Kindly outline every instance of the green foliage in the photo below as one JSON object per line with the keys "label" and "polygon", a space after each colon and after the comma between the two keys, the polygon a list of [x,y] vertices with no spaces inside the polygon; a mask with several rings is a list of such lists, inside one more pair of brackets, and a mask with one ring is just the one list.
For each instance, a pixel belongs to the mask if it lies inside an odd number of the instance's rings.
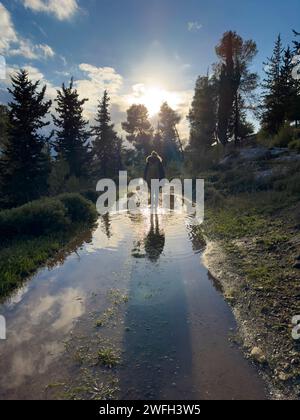
{"label": "green foliage", "polygon": [[159,115],[159,121],[158,126],[161,134],[162,150],[162,156],[165,162],[167,163],[172,161],[176,161],[180,160],[180,153],[182,148],[176,126],[180,122],[181,118],[177,112],[175,112],[166,102],[162,104]]}
{"label": "green foliage", "polygon": [[293,151],[297,151],[295,152],[300,153],[300,139],[295,139],[291,141],[290,141],[288,145],[289,149]]}
{"label": "green foliage", "polygon": [[266,77],[263,84],[264,91],[263,95],[262,116],[261,120],[263,128],[271,135],[276,135],[284,125],[286,121],[291,122],[296,122],[296,126],[300,118],[300,87],[299,82],[293,76],[293,72],[295,64],[293,60],[294,54],[289,47],[283,48],[280,34],[276,41],[272,57],[268,60],[266,68]]}
{"label": "green foliage", "polygon": [[50,108],[52,101],[45,101],[46,86],[39,90],[40,82],[33,82],[29,80],[28,73],[24,70],[20,70],[12,79],[12,87],[9,91],[12,97],[12,101],[9,105],[9,117],[8,136],[2,151],[1,162],[2,193],[7,207],[11,206],[21,205],[27,202],[38,198],[47,193],[47,180],[49,172],[50,163],[49,150],[47,146],[47,138],[40,134],[42,129],[50,124],[43,121]]}
{"label": "green foliage", "polygon": [[217,93],[216,78],[211,79],[207,76],[202,77],[200,76],[197,80],[195,90],[195,92],[188,118],[190,123],[191,128],[189,148],[192,152],[198,154],[209,149],[216,141],[215,134],[216,134],[217,116]]}
{"label": "green foliage", "polygon": [[120,357],[116,351],[112,348],[103,348],[98,351],[97,357],[98,359],[98,364],[108,368],[115,368],[120,362]]}
{"label": "green foliage", "polygon": [[60,250],[66,241],[66,240],[61,233],[55,236],[43,236],[41,237],[17,241],[8,247],[0,249],[0,296],[4,296],[19,285],[22,280],[32,273],[50,257]]}
{"label": "green foliage", "polygon": [[127,140],[135,146],[136,150],[144,156],[150,153],[153,147],[152,146],[153,129],[149,120],[149,116],[147,108],[143,105],[132,105],[127,111],[127,121],[123,122],[122,125],[123,130],[127,133]]}
{"label": "green foliage", "polygon": [[8,136],[9,118],[9,114],[8,109],[5,105],[0,105],[0,156],[8,141]]}
{"label": "green foliage", "polygon": [[251,73],[249,67],[254,58],[257,54],[257,47],[255,42],[251,40],[244,41],[236,32],[228,31],[223,36],[216,48],[216,52],[220,60],[216,68],[219,88],[218,97],[218,137],[220,142],[225,146],[232,137],[237,144],[244,135],[246,125],[244,110],[246,107],[244,96],[250,96],[257,86],[258,77],[256,73]]}
{"label": "green foliage", "polygon": [[90,162],[90,157],[87,145],[87,142],[90,136],[90,133],[87,128],[88,122],[83,119],[83,106],[89,99],[84,99],[80,100],[77,90],[73,88],[73,78],[67,88],[63,83],[61,90],[58,91],[58,95],[56,100],[57,104],[56,111],[58,116],[52,116],[56,127],[56,136],[55,149],[60,159],[64,159],[69,164],[70,175],[80,178],[87,176]]}
{"label": "green foliage", "polygon": [[272,142],[273,146],[278,147],[288,147],[289,143],[293,140],[294,136],[294,131],[292,127],[288,124],[286,124],[280,128],[277,135],[274,137]]}
{"label": "green foliage", "polygon": [[94,205],[79,194],[65,194],[54,198],[46,198],[31,202],[17,208],[6,210],[0,212],[0,235],[2,243],[21,237],[36,237],[53,233],[68,229],[72,223],[90,223],[96,220],[97,216],[96,210]]}
{"label": "green foliage", "polygon": [[51,172],[48,179],[49,191],[50,195],[55,196],[62,193],[66,191],[66,180],[70,173],[70,169],[68,164],[64,159],[60,158],[58,158],[54,163],[53,161]]}
{"label": "green foliage", "polygon": [[64,205],[67,210],[67,214],[70,219],[73,223],[84,223],[82,222],[90,223],[95,221],[97,217],[96,207],[93,203],[85,198],[81,194],[77,194],[64,194],[57,197],[57,199]]}
{"label": "green foliage", "polygon": [[96,120],[96,124],[93,128],[93,132],[95,136],[92,153],[93,155],[93,176],[98,180],[101,178],[114,178],[118,175],[118,171],[122,168],[122,162],[121,153],[122,149],[121,140],[114,129],[114,125],[112,124],[109,109],[110,103],[110,99],[107,91],[105,91],[102,99],[99,103],[97,116]]}
{"label": "green foliage", "polygon": [[70,225],[70,220],[67,215],[66,210],[62,202],[55,199],[42,199],[28,203],[20,207],[0,212],[0,236],[3,241],[10,240],[19,236],[37,236],[46,235],[50,233],[64,229]]}

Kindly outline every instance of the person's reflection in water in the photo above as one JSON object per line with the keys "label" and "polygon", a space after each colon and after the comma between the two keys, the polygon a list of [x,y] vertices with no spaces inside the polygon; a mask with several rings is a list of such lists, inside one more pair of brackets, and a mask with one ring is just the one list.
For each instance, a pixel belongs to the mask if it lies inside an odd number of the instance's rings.
{"label": "person's reflection in water", "polygon": [[151,223],[150,230],[144,241],[144,245],[146,256],[153,263],[157,262],[161,255],[164,249],[165,245],[165,236],[164,232],[160,229],[159,222],[159,218],[157,214],[151,214]]}

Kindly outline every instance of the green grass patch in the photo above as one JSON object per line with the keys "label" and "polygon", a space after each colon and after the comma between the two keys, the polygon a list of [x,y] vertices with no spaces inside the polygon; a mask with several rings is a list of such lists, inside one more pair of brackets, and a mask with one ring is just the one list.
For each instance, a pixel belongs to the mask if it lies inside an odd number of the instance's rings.
{"label": "green grass patch", "polygon": [[0,212],[0,297],[5,296],[14,289],[25,279],[32,274],[49,259],[54,256],[62,249],[77,235],[85,229],[92,227],[98,216],[94,205],[79,194],[67,194],[55,198],[38,200],[17,208]]}
{"label": "green grass patch", "polygon": [[120,363],[120,357],[118,353],[112,348],[102,348],[98,351],[97,358],[97,364],[98,364],[111,369],[117,367]]}

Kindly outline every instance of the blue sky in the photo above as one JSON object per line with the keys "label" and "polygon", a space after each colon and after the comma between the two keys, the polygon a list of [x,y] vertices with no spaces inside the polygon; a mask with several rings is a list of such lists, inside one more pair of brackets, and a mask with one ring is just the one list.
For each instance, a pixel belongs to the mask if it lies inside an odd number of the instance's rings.
{"label": "blue sky", "polygon": [[[264,60],[272,51],[275,38],[280,31],[285,44],[293,40],[292,29],[300,30],[300,0],[281,1],[277,0],[226,0],[30,0],[0,0],[0,53],[6,58],[8,73],[21,66],[27,68],[33,78],[40,78],[49,84],[48,95],[53,98],[57,87],[73,75],[80,93],[91,98],[85,110],[87,117],[92,118],[98,98],[106,87],[110,90],[113,106],[113,116],[118,126],[124,118],[124,112],[131,102],[144,102],[151,107],[151,115],[155,113],[159,99],[167,99],[184,117],[187,113],[197,75],[204,73],[215,60],[214,48],[223,33],[230,29],[235,30],[246,39],[252,38],[257,42],[259,53],[252,67],[261,74]],[[5,102],[7,96],[4,91],[6,82],[1,82],[0,100]],[[180,128],[184,137],[187,133],[187,126],[184,119]]]}

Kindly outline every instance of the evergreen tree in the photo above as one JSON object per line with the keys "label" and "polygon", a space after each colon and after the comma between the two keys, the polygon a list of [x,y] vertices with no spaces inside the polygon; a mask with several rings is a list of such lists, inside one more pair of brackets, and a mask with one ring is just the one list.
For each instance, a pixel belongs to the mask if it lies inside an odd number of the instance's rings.
{"label": "evergreen tree", "polygon": [[88,123],[83,117],[83,106],[89,99],[84,99],[80,100],[77,90],[73,88],[73,78],[67,88],[64,83],[61,90],[58,90],[58,95],[56,100],[57,104],[56,110],[57,116],[52,116],[56,127],[56,135],[55,150],[60,157],[68,163],[70,171],[70,175],[79,178],[86,178],[88,175],[90,159],[88,144],[88,140],[90,136],[89,130],[87,129]]}
{"label": "evergreen tree", "polygon": [[[295,124],[297,128],[299,126],[300,118],[300,43],[299,41],[300,33],[293,31],[296,37],[296,40],[294,41],[293,62],[293,80],[295,84],[296,94],[296,96],[292,105],[291,115],[291,119],[295,121]],[[295,74],[296,72],[296,78],[295,76],[294,72]]]}
{"label": "evergreen tree", "polygon": [[163,155],[163,143],[162,134],[158,124],[157,128],[154,134],[153,141],[153,148],[159,155]]}
{"label": "evergreen tree", "polygon": [[291,122],[295,122],[296,127],[300,118],[300,110],[299,81],[293,78],[294,61],[293,60],[294,56],[289,46],[284,52],[282,63],[281,74],[282,101],[284,105],[285,113],[285,120]]}
{"label": "evergreen tree", "polygon": [[102,99],[99,103],[96,121],[97,124],[93,127],[93,134],[95,135],[95,139],[93,143],[93,172],[97,179],[101,177],[107,178],[116,176],[121,168],[121,154],[122,140],[118,138],[117,134],[114,129],[114,125],[111,122],[111,118],[109,108],[110,99],[107,91],[105,91]]}
{"label": "evergreen tree", "polygon": [[7,145],[8,137],[9,115],[8,107],[4,105],[0,105],[0,156],[4,149],[5,145],[6,143]]}
{"label": "evergreen tree", "polygon": [[216,84],[214,79],[211,79],[207,76],[200,76],[196,83],[195,92],[188,118],[190,123],[190,136],[189,149],[196,155],[203,154],[208,149],[209,149],[216,140],[216,115],[217,109]]}
{"label": "evergreen tree", "polygon": [[127,111],[127,121],[122,123],[122,128],[127,134],[127,139],[130,143],[134,145],[139,154],[144,156],[150,153],[153,145],[152,141],[153,139],[153,129],[149,120],[149,116],[147,108],[143,105],[132,105]]}
{"label": "evergreen tree", "polygon": [[167,102],[162,104],[159,115],[159,128],[161,133],[163,149],[163,153],[162,154],[166,162],[179,160],[181,155],[181,146],[179,143],[179,138],[176,126],[180,122],[181,118],[168,104]]}
{"label": "evergreen tree", "polygon": [[24,70],[20,70],[12,79],[12,88],[8,89],[12,97],[12,102],[9,103],[9,115],[8,138],[4,145],[1,162],[2,190],[7,205],[16,206],[38,198],[47,193],[47,180],[50,167],[49,147],[47,145],[49,139],[40,133],[42,129],[50,124],[44,120],[51,106],[51,101],[45,101],[46,86],[39,90],[40,81],[34,83],[28,79],[28,73]]}
{"label": "evergreen tree", "polygon": [[294,30],[293,32],[296,37],[297,38],[293,41],[293,42],[295,49],[295,54],[300,54],[300,42],[298,38],[297,37],[300,37],[300,33]]}
{"label": "evergreen tree", "polygon": [[247,108],[245,99],[249,100],[257,86],[258,77],[256,73],[252,73],[248,68],[257,53],[257,47],[255,42],[251,40],[244,41],[236,32],[229,31],[224,34],[219,44],[216,48],[216,53],[220,59],[220,63],[216,67],[219,82],[218,105],[218,139],[225,146],[232,137],[237,144],[242,138],[240,128],[245,126],[241,118],[246,115],[243,110]]}
{"label": "evergreen tree", "polygon": [[281,36],[279,35],[276,41],[272,56],[265,64],[265,68],[266,77],[264,80],[263,86],[264,90],[263,99],[262,127],[270,134],[276,134],[283,125],[284,125],[286,113],[284,95],[284,88],[282,82],[283,81],[282,74],[282,60],[283,50]]}

